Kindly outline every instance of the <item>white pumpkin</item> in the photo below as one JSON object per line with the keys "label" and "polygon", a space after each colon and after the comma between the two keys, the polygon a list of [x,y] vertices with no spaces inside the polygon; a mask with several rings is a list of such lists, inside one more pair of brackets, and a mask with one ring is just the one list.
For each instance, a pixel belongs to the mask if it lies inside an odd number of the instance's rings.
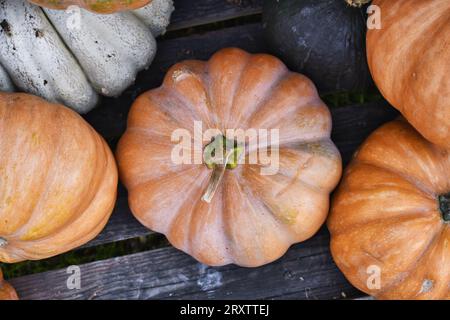
{"label": "white pumpkin", "polygon": [[96,105],[99,99],[98,94],[111,97],[118,96],[134,82],[137,73],[151,64],[156,52],[156,44],[155,37],[164,33],[174,8],[172,0],[153,0],[149,5],[137,10],[106,15],[95,14],[82,9],[72,8],[66,11],[42,9],[23,0],[0,0],[0,91],[13,91],[12,81],[20,90],[43,97],[50,101],[65,104],[80,113],[86,113]]}
{"label": "white pumpkin", "polygon": [[14,87],[10,78],[5,69],[0,65],[0,91],[13,91]]}

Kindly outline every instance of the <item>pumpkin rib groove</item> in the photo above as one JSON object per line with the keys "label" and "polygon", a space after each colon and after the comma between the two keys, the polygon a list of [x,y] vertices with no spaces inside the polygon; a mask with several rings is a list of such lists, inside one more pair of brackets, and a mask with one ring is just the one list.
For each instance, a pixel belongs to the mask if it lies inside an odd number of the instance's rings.
{"label": "pumpkin rib groove", "polygon": [[418,258],[414,261],[412,263],[410,267],[402,273],[401,273],[386,286],[385,285],[384,290],[379,290],[381,291],[374,296],[376,297],[381,296],[387,291],[397,284],[397,282],[401,282],[406,281],[407,277],[402,277],[404,273],[405,274],[411,276],[411,271],[414,270],[422,259],[427,256],[427,254],[432,247],[437,243],[438,243],[439,238],[442,233],[442,229],[439,232],[435,234],[428,244],[424,249]]}
{"label": "pumpkin rib groove", "polygon": [[[249,259],[248,254],[244,257],[242,257],[243,253],[235,247],[235,241],[236,225],[232,222],[235,215],[240,215],[244,214],[248,216],[251,213],[245,212],[240,212],[232,210],[226,206],[226,210],[224,212],[231,214],[225,221],[227,221],[226,226],[225,232],[230,240],[231,245],[230,246],[233,253],[233,262],[241,264],[241,260],[246,258]],[[244,201],[243,205],[249,206],[246,194],[245,196],[242,189],[236,182],[237,178],[233,175],[228,175],[226,180],[224,182],[224,186],[229,186],[227,185],[233,183],[236,185],[235,192],[239,194],[239,198]],[[261,256],[262,254],[259,246],[256,246],[255,250],[251,253],[257,255],[256,260],[259,261],[261,260]],[[253,229],[247,231],[256,237],[257,233],[254,224],[249,224],[248,226]],[[229,181],[231,180],[231,176],[234,180],[230,183]],[[230,193],[224,193],[225,197]],[[225,204],[229,203],[225,200]],[[256,239],[254,243],[258,243]],[[251,206],[248,210],[251,211]],[[245,247],[248,244],[244,244]]]}
{"label": "pumpkin rib groove", "polygon": [[[430,258],[430,256],[436,252],[433,251],[439,243],[441,238],[445,236],[445,229],[441,229],[435,236],[435,237],[423,254],[415,261],[414,260],[414,264],[411,269],[406,272],[408,276],[397,283],[391,285],[390,289],[395,288],[397,288],[397,286],[409,281],[416,275],[413,271],[417,268],[419,264],[422,260],[426,258]],[[380,292],[377,296],[378,297],[382,297],[385,292],[390,291],[386,289]],[[423,292],[419,292],[415,295],[411,295],[410,298],[412,298],[417,299],[420,294]]]}
{"label": "pumpkin rib groove", "polygon": [[[194,202],[189,205],[189,210],[179,210],[186,206],[182,203],[177,212],[168,224],[168,229],[172,231],[166,235],[172,244],[173,242],[176,247],[184,252],[191,252],[191,248],[192,244],[187,233],[184,237],[183,242],[182,240],[183,245],[177,245],[176,240],[172,240],[174,235],[173,236],[174,230],[177,230],[177,225],[174,223],[180,219],[181,219],[186,223],[185,225],[189,231],[191,228],[192,215],[193,215],[195,210],[199,204],[201,197],[197,196],[198,197],[194,197]],[[200,188],[193,191],[192,195],[196,194],[201,195],[204,191]],[[200,173],[199,176],[203,175],[203,173]]]}
{"label": "pumpkin rib groove", "polygon": [[371,166],[379,170],[387,172],[394,175],[407,181],[412,185],[416,187],[421,191],[423,195],[432,200],[438,199],[436,197],[436,193],[432,191],[425,186],[423,182],[421,182],[419,178],[406,175],[406,174],[394,169],[386,167],[381,167],[381,166],[374,163],[362,160],[358,159],[360,160],[355,161],[355,164],[359,163],[358,162],[366,165]]}
{"label": "pumpkin rib groove", "polygon": [[[172,67],[164,78],[163,84],[162,86],[173,93],[191,112],[194,116],[193,119],[203,119],[207,128],[215,127],[215,121],[211,117],[212,111],[209,105],[210,100],[206,76],[206,69],[207,65],[204,61],[196,60],[188,60],[182,63],[179,63]],[[192,96],[187,97],[184,95],[195,95],[200,92],[204,97],[204,101],[201,101],[206,105],[206,110],[201,110],[201,106],[195,106],[200,102],[196,101],[192,101]],[[191,85],[183,90],[189,92],[182,92],[183,88],[182,88],[184,81],[188,81],[191,79],[195,79],[198,83],[197,87]],[[195,91],[194,93],[189,91]]]}
{"label": "pumpkin rib groove", "polygon": [[422,210],[414,211],[410,211],[406,214],[401,216],[399,215],[387,218],[378,218],[370,220],[364,222],[354,223],[348,227],[348,225],[343,228],[341,226],[341,230],[334,228],[329,228],[332,232],[334,237],[338,237],[342,235],[347,233],[358,232],[358,230],[366,226],[381,224],[385,222],[385,221],[389,223],[391,221],[402,219],[406,220],[400,222],[404,222],[410,220],[425,218],[429,218],[435,212],[431,209],[426,211]]}
{"label": "pumpkin rib groove", "polygon": [[[220,59],[224,55],[227,53],[229,54],[238,55],[245,57],[245,61],[241,61],[237,58],[235,63],[239,63],[239,69],[237,78],[233,85],[232,92],[228,93],[232,98],[229,105],[227,107],[226,113],[222,115],[224,119],[217,119],[215,122],[219,129],[224,130],[230,127],[230,123],[229,125],[231,111],[235,103],[235,98],[243,76],[244,71],[247,67],[250,62],[250,54],[239,49],[235,48],[229,48],[214,54],[206,63],[205,67],[207,78],[208,76],[207,90],[212,108],[217,116],[221,114],[219,107],[222,103],[222,101],[217,101],[217,97],[213,94],[213,90],[212,85],[215,84],[212,74],[213,62]],[[229,61],[228,59],[225,61]]]}
{"label": "pumpkin rib groove", "polygon": [[[270,207],[264,199],[264,197],[256,197],[253,188],[253,184],[248,183],[248,190],[246,194],[251,193],[254,200],[258,202],[265,207],[267,211],[272,217],[279,227],[280,227],[287,233],[291,235],[290,240],[291,244],[287,245],[286,250],[295,242],[304,240],[304,235],[298,233],[297,231],[288,229],[286,223],[282,221],[280,217]],[[321,190],[317,188],[311,188],[311,185],[304,183],[300,180],[295,177],[288,177],[292,182],[290,183],[298,183],[305,186],[308,189],[318,194],[318,195],[322,194]],[[245,179],[245,174],[242,178]],[[323,221],[326,217],[324,216]],[[249,197],[247,194],[247,198]],[[245,184],[242,185],[246,186]]]}
{"label": "pumpkin rib groove", "polygon": [[[27,220],[22,223],[22,226],[15,230],[8,238],[14,241],[20,241],[20,237],[25,231],[31,222],[31,220],[40,203],[41,203],[46,191],[41,189],[38,199],[40,199],[32,204],[34,204],[32,208],[30,208],[30,213]],[[55,140],[56,147],[53,153],[52,158],[49,162],[45,177],[43,180],[42,185],[47,185],[50,177],[51,168],[54,168],[53,164],[56,160],[59,150],[61,143],[61,136],[62,138],[61,132],[58,132],[53,136],[56,136],[56,142]],[[61,129],[58,127],[58,131]],[[57,113],[54,114],[57,115]]]}
{"label": "pumpkin rib groove", "polygon": [[[260,101],[255,105],[254,109],[250,115],[248,119],[242,119],[242,114],[240,113],[238,118],[233,121],[237,124],[234,126],[236,126],[241,123],[242,123],[241,127],[246,127],[246,126],[251,119],[252,116],[258,113],[261,108],[268,102],[275,92],[279,87],[281,83],[286,77],[286,75],[290,72],[286,69],[277,74],[275,79],[272,79],[272,82],[269,88],[265,91],[263,96],[262,96]],[[245,73],[246,69],[242,72]],[[247,66],[248,69],[251,66]]]}
{"label": "pumpkin rib groove", "polygon": [[[167,181],[175,179],[185,175],[188,171],[199,171],[196,177],[198,181],[198,179],[205,174],[196,167],[192,167],[182,172],[173,173],[171,177],[168,175],[163,179],[159,179],[159,185],[163,185]],[[144,225],[150,228],[155,231],[159,232],[163,231],[153,225],[149,225],[149,224],[145,219],[144,221],[145,214],[143,215],[136,211],[135,215],[138,220]],[[149,185],[150,184],[154,183],[154,179],[153,181],[148,181],[137,186],[130,188],[129,197],[133,192],[133,194],[137,193],[138,189]],[[181,212],[179,211],[183,205],[181,203],[172,218],[172,221],[176,220],[176,219]],[[133,204],[131,207],[133,213],[135,212]],[[169,221],[168,226],[172,225]],[[187,194],[185,198],[188,198]],[[148,214],[148,209],[146,211]],[[195,190],[191,191],[194,192]],[[128,183],[127,186],[128,189]]]}
{"label": "pumpkin rib groove", "polygon": [[[238,79],[235,84],[233,88],[233,91],[231,96],[233,97],[231,103],[228,115],[228,118],[223,122],[221,128],[222,126],[225,130],[226,129],[230,127],[229,121],[230,121],[231,114],[235,104],[236,100],[237,93],[240,87],[244,73],[244,72],[248,67],[250,63],[250,56],[247,52],[246,55],[246,59],[244,64],[243,62],[242,68],[240,71]],[[215,109],[217,110],[217,106]]]}
{"label": "pumpkin rib groove", "polygon": [[[380,292],[382,291],[386,292],[399,281],[402,281],[407,273],[414,268],[416,261],[421,259],[428,251],[428,250],[439,234],[439,231],[433,234],[427,242],[427,244],[422,247],[417,257],[412,261],[400,272],[398,272],[399,275],[390,280],[386,286],[386,280],[383,280],[383,290],[374,293],[372,289],[369,293],[373,296],[378,297]],[[352,233],[357,234],[365,230],[364,229],[358,230],[355,228],[335,236],[334,232],[332,233],[331,246],[333,259],[341,269],[343,264],[336,253],[336,245],[339,245],[340,238]],[[377,224],[381,226],[386,225],[392,228],[396,225],[407,223],[413,220],[411,217],[405,217],[401,218],[387,219],[384,221],[379,221],[376,223],[367,223],[362,227],[369,227]],[[358,255],[362,253],[373,257],[374,255],[361,245],[358,245]],[[367,288],[358,285],[353,283],[359,290],[367,292]],[[423,217],[419,215],[416,219],[431,219],[428,217]],[[383,259],[377,257],[376,260],[384,262]],[[383,263],[382,263],[379,267],[383,266]],[[399,221],[392,221],[397,220]]]}
{"label": "pumpkin rib groove", "polygon": [[[301,109],[313,106],[317,106],[319,108],[323,107],[323,103],[317,93],[317,90],[313,95],[305,100],[297,101],[293,104],[293,106],[287,110],[282,111],[287,113],[280,114],[280,119],[276,119],[277,122],[273,123],[267,123],[267,119],[266,121],[260,120],[266,127],[274,127],[284,121],[283,118],[289,118],[299,112]],[[263,102],[261,106],[258,110],[258,112],[253,113],[248,121],[249,125],[256,121],[255,117],[259,116],[259,113],[272,103],[272,99],[276,99],[281,94],[280,92],[285,88],[281,86],[285,83],[282,83],[290,81],[298,75],[292,72],[288,72],[280,81],[270,94],[272,96]],[[306,81],[305,76],[300,80]],[[309,87],[312,84],[308,84]]]}
{"label": "pumpkin rib groove", "polygon": [[[252,212],[251,216],[259,216],[262,214],[257,211],[254,206],[249,199],[251,198],[255,200],[255,202],[261,204],[265,207],[264,203],[259,199],[253,195],[252,191],[245,186],[238,183],[238,178],[233,175],[236,188],[235,190],[239,193],[239,197],[245,202],[245,206]],[[252,246],[252,254],[254,254],[253,258],[260,262],[257,264],[259,265],[267,263],[268,258],[266,254],[262,250],[261,244],[256,246]],[[252,223],[248,225],[253,229],[247,233],[254,235],[256,243],[264,243],[260,236],[255,224]],[[279,222],[272,213],[270,209],[266,210],[269,215],[272,222],[280,229],[284,230],[285,226],[280,224]],[[242,264],[243,266],[247,265],[241,261],[242,257],[242,253],[237,251],[233,245],[233,250],[236,256],[238,256],[241,258],[234,259],[235,263]],[[229,224],[228,229],[231,230],[241,227],[233,223],[234,224]],[[284,254],[290,245],[283,246],[286,248],[280,253],[275,254],[279,257]],[[236,212],[237,215],[249,214],[251,213]],[[276,234],[285,235],[285,233],[281,233],[277,232]],[[243,259],[247,259],[249,258],[248,254]],[[228,208],[227,212],[233,211]],[[228,219],[227,221],[232,221],[232,219]],[[291,234],[290,230],[287,234]]]}
{"label": "pumpkin rib groove", "polygon": [[[199,210],[199,206],[204,204],[201,200],[201,196],[198,196],[191,214],[188,227],[191,235],[195,235],[188,239],[189,245],[187,252],[192,252],[192,255],[199,261],[205,261],[203,263],[221,265],[234,262],[227,249],[229,246],[230,240],[226,232],[221,235],[220,234],[216,236],[220,239],[219,244],[223,247],[219,248],[215,247],[212,250],[222,252],[220,264],[211,259],[206,260],[204,259],[212,249],[209,250],[197,244],[198,240],[197,237],[202,238],[205,232],[205,228],[210,229],[208,225],[201,230],[197,230],[197,224],[201,223],[209,218],[203,215],[204,213]],[[222,210],[212,213],[214,203],[211,203],[211,205],[207,211],[208,215],[214,215],[220,221],[218,226],[214,228],[219,230],[222,228],[224,223],[223,194],[220,189],[222,189],[224,185],[220,185],[217,193],[211,201],[216,202],[220,200],[220,207]],[[203,242],[208,241],[206,238]],[[212,241],[217,245],[216,241]],[[199,193],[202,194],[203,190]]]}
{"label": "pumpkin rib groove", "polygon": [[[24,259],[35,260],[35,250],[32,245],[42,244],[49,241],[53,242],[54,238],[68,230],[72,229],[73,224],[77,224],[77,221],[81,220],[90,213],[89,211],[96,202],[106,184],[110,181],[106,180],[103,180],[100,185],[96,186],[97,191],[89,201],[89,203],[81,212],[78,217],[72,217],[63,225],[62,225],[51,234],[40,238],[25,242],[21,241],[15,242],[15,248],[20,250],[22,254],[21,257]],[[109,220],[110,214],[103,217],[96,223],[92,225],[91,229],[84,229],[85,236],[79,238],[75,238],[70,242],[68,242],[66,246],[74,248],[93,239],[104,227]],[[115,167],[115,162],[108,162],[103,168],[103,173],[112,166]],[[109,153],[104,144],[99,146],[103,148],[105,152],[105,161],[112,157],[112,153],[108,158],[107,154]],[[106,211],[111,213],[115,205],[115,201],[112,201]],[[117,181],[117,177],[111,179]],[[28,250],[27,245],[32,247]],[[42,249],[40,253],[42,254]]]}
{"label": "pumpkin rib groove", "polygon": [[[297,236],[295,231],[291,230],[287,228],[285,223],[278,217],[262,197],[257,197],[255,192],[250,184],[249,185],[241,184],[243,186],[242,188],[243,192],[247,195],[247,199],[251,197],[252,198],[257,202],[266,208],[267,212],[271,215],[272,218],[276,223],[285,233],[290,234],[290,239],[286,239],[292,243],[287,246],[286,250],[291,246],[293,242],[294,243]],[[241,178],[244,179],[246,178]]]}
{"label": "pumpkin rib groove", "polygon": [[[7,137],[7,143],[1,147],[6,153],[0,159],[4,164],[6,160],[12,164],[17,163],[18,169],[7,173],[15,180],[6,184],[6,192],[13,193],[17,190],[26,191],[31,190],[29,194],[17,199],[11,208],[18,212],[11,223],[17,223],[17,228],[8,239],[10,245],[0,248],[0,261],[11,263],[30,259],[34,260],[46,258],[65,252],[95,237],[105,225],[114,207],[117,188],[117,168],[111,152],[105,141],[85,121],[80,115],[62,105],[50,103],[40,98],[25,94],[0,93],[0,114],[2,118],[1,130],[4,134],[15,133],[14,139]],[[22,215],[25,209],[30,211],[30,215]],[[7,151],[20,148],[21,152]],[[10,113],[9,122],[4,123]],[[22,161],[25,156],[30,161]],[[3,181],[6,174],[0,176]],[[22,131],[30,133],[25,135]]]}
{"label": "pumpkin rib groove", "polygon": [[[84,235],[80,238],[74,239],[68,244],[72,249],[77,247],[93,239],[105,226],[108,221],[113,210],[114,209],[115,201],[111,201],[109,206],[104,210],[109,213],[94,224],[93,224],[91,229],[85,229]],[[53,240],[47,236],[47,237],[37,240],[29,242],[31,244],[41,244],[41,247],[48,247]],[[73,220],[73,223],[79,223],[79,221],[88,216],[89,209],[91,209],[97,198],[95,198],[91,203],[91,204],[78,218]],[[35,260],[35,248],[26,249],[28,248],[22,248],[24,252],[28,252],[28,257],[26,259]],[[65,228],[62,228],[52,236],[55,237],[62,234],[66,231],[73,229],[71,225],[66,225]],[[55,254],[52,252],[47,254],[47,257],[53,256]],[[95,195],[100,197],[100,192]],[[116,176],[113,180],[117,180]],[[41,257],[37,258],[41,260]],[[114,190],[114,195],[116,192]]]}
{"label": "pumpkin rib groove", "polygon": [[[96,225],[90,230],[86,234],[83,238],[75,239],[69,243],[66,244],[73,249],[83,244],[88,242],[94,238],[105,226],[109,219],[109,216],[105,217]],[[19,259],[22,260],[42,260],[41,254],[37,259],[35,254],[35,250],[33,247],[29,248],[21,246],[21,243],[17,243],[14,248],[16,258],[11,260],[12,264]],[[47,236],[40,239],[29,241],[29,244],[41,244],[41,246],[46,246],[46,244],[51,237]],[[54,255],[53,253],[46,253],[44,259],[48,258]],[[64,231],[64,227],[54,234],[56,235],[60,232]],[[71,224],[66,226],[70,230]],[[112,213],[113,206],[110,208]]]}
{"label": "pumpkin rib groove", "polygon": [[[270,73],[266,71],[258,76],[262,77],[268,73],[271,77],[268,79],[258,79],[258,82],[253,82],[252,85],[256,83],[265,82],[265,81],[269,82],[268,88],[265,88],[263,94],[259,97],[259,101],[253,105],[251,112],[247,109],[244,110],[251,115],[255,114],[267,101],[271,96],[280,83],[285,77],[289,71],[283,63],[278,59],[265,54],[254,54],[256,55],[250,56],[245,68],[242,71],[234,98],[232,106],[230,111],[230,115],[236,115],[233,119],[233,128],[240,128],[246,126],[248,119],[242,119],[243,113],[236,106],[236,97],[240,97],[243,90],[247,95],[248,91],[253,91],[255,87],[245,88],[243,81],[248,80],[247,77],[251,70],[259,69],[263,69],[260,64],[258,69],[254,67],[259,63],[258,59],[266,58],[271,60],[277,64],[276,68],[270,66]],[[251,103],[247,103],[244,107],[246,107]]]}
{"label": "pumpkin rib groove", "polygon": [[[429,141],[448,149],[450,126],[448,121],[450,113],[446,104],[449,96],[449,87],[446,78],[448,71],[448,39],[447,35],[450,30],[450,6],[447,0],[411,0],[397,5],[393,2],[374,0],[374,4],[379,6],[388,15],[384,18],[382,30],[369,30],[367,36],[367,53],[370,69],[374,79],[384,97],[407,118],[410,123]],[[400,57],[396,59],[390,58],[394,55]]]}
{"label": "pumpkin rib groove", "polygon": [[[84,212],[89,204],[95,196],[95,194],[85,195],[82,197],[88,201],[82,205],[85,207],[78,207],[80,204],[76,207],[72,208],[73,215],[67,219],[64,223],[57,228],[53,230],[51,230],[51,234],[54,234],[63,229],[68,225],[72,224],[75,219],[76,219],[75,214],[77,212]],[[16,233],[16,237],[18,241],[22,241],[21,237],[22,237],[24,232],[27,232],[29,227],[28,222]],[[98,146],[95,148],[101,147],[100,143],[95,135],[92,135],[93,130],[86,126],[83,126],[83,130],[90,133],[94,143]],[[54,151],[54,155],[58,155],[60,153],[62,142],[63,142],[61,138],[58,138],[57,146]],[[92,185],[93,180],[96,172],[92,171],[89,183],[85,183],[85,187]],[[52,158],[52,160],[49,166],[51,168],[58,167],[54,165],[56,158]],[[60,126],[56,134],[58,137],[62,137],[62,131]],[[30,216],[35,218],[35,211],[39,206],[39,202]],[[55,176],[50,170],[47,174],[47,177]],[[33,239],[34,240],[44,239],[50,235],[43,235],[41,238]],[[95,155],[95,162],[97,163],[98,159],[98,155]],[[94,189],[98,189],[98,185],[94,185]],[[47,185],[50,181],[46,180],[45,185]],[[40,197],[41,201],[45,200],[47,199]],[[102,174],[106,171],[105,170],[101,170]],[[89,196],[87,200],[85,196]]]}
{"label": "pumpkin rib groove", "polygon": [[[190,171],[197,170],[197,168],[193,167],[189,167],[176,172],[170,172],[166,174],[149,178],[144,178],[144,176],[139,176],[142,180],[137,183],[131,184],[127,183],[127,189],[128,187],[130,192],[136,188],[142,187],[142,185],[147,184],[153,182],[157,180],[160,181],[164,181],[171,178],[170,176],[177,175],[181,175],[186,173]],[[136,179],[139,177],[135,177]]]}
{"label": "pumpkin rib groove", "polygon": [[[181,115],[185,116],[187,112],[176,116],[175,113],[175,109],[170,109],[171,101],[164,101],[167,105],[162,101],[156,102],[154,97],[150,96],[151,101],[168,115],[173,122],[179,125],[180,128],[185,128],[186,126],[179,118]],[[189,112],[189,116],[191,120],[198,119],[198,115],[194,110],[189,107],[189,104],[185,104],[185,100],[184,102],[177,93],[163,86],[160,94],[167,93],[171,92],[171,98],[178,103],[180,110],[184,107],[187,107],[187,111]],[[194,124],[189,121],[192,125]]]}
{"label": "pumpkin rib groove", "polygon": [[[428,42],[424,42],[422,38],[428,38],[431,34],[433,40],[436,41],[437,35],[441,33],[445,30],[442,26],[443,25],[444,27],[447,21],[445,14],[440,18],[442,21],[442,23],[438,23],[439,19],[433,21],[427,28],[421,27],[421,36],[416,35],[416,40],[409,43],[408,42],[409,46],[406,51],[416,50],[419,52],[426,52],[429,46],[433,45]],[[422,66],[423,62],[420,60],[414,60],[409,63],[409,71],[405,73],[411,75],[416,73],[416,70],[420,70],[419,66]],[[409,95],[413,93],[413,90],[409,85],[404,93],[404,94]],[[400,103],[398,108],[403,112],[405,112],[405,107],[408,107]],[[435,105],[435,102],[428,101],[431,106]],[[406,63],[403,58],[400,64],[404,64]],[[450,11],[449,9],[447,15],[450,16]]]}

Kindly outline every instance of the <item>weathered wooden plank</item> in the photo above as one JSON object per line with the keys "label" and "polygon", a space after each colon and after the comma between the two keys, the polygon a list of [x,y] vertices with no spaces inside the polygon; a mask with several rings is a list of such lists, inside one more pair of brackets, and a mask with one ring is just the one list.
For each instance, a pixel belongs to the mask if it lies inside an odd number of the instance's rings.
{"label": "weathered wooden plank", "polygon": [[360,297],[362,294],[350,285],[336,267],[333,262],[328,249],[329,235],[323,228],[320,233],[306,242],[293,246],[284,257],[273,263],[259,268],[242,268],[232,265],[216,268],[208,267],[199,263],[187,255],[171,247],[104,260],[79,266],[81,271],[81,290],[68,290],[66,283],[69,276],[64,269],[26,276],[10,280],[22,299],[335,299]]}
{"label": "weathered wooden plank", "polygon": [[262,13],[262,0],[179,0],[175,0],[175,11],[172,16],[169,31],[177,30],[206,24],[216,22]]}

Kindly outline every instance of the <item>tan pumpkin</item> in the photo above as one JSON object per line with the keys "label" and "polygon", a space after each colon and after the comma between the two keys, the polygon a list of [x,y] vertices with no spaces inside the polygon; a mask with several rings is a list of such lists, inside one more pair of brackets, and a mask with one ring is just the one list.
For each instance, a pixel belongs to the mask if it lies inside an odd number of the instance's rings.
{"label": "tan pumpkin", "polygon": [[4,281],[3,276],[2,270],[0,268],[0,300],[18,300],[18,298],[17,294],[15,290],[8,282]]}
{"label": "tan pumpkin", "polygon": [[380,299],[450,299],[450,152],[427,141],[404,120],[400,119],[387,124],[374,132],[360,148],[344,175],[343,179],[333,199],[328,225],[331,235],[331,251],[335,262],[351,283],[361,290]]}
{"label": "tan pumpkin", "polygon": [[406,1],[374,0],[373,4],[379,6],[381,11],[381,29],[373,29],[368,31],[367,38],[367,50],[369,66],[374,80],[384,96],[393,106],[397,108],[416,129],[429,140],[444,147],[450,148],[450,82],[448,78],[450,71],[450,0],[410,0]]}
{"label": "tan pumpkin", "polygon": [[[141,95],[133,105],[128,118],[128,128],[118,145],[117,158],[122,179],[128,189],[131,210],[140,222],[151,229],[165,234],[173,245],[208,265],[222,265],[233,263],[244,266],[257,266],[271,262],[283,255],[290,245],[310,238],[320,228],[327,216],[329,204],[329,194],[337,184],[341,174],[341,159],[338,151],[330,139],[331,121],[329,110],[320,99],[312,82],[302,75],[288,71],[284,64],[273,56],[262,54],[252,55],[238,49],[229,48],[219,51],[208,61],[186,61],[175,65],[169,70],[161,87]],[[264,144],[250,150],[244,145],[245,152],[237,137],[228,135],[226,129],[279,129],[279,153],[275,147],[278,141],[270,139],[270,155],[279,154],[279,166],[272,174],[262,174],[262,168],[269,166],[261,161],[250,162],[251,156],[259,152]],[[200,140],[200,147],[193,151],[186,144],[182,149],[191,159],[200,156],[200,162],[179,164],[173,160],[172,154],[177,143],[170,140],[176,129],[182,129],[194,136],[194,121],[201,121],[204,129],[220,129],[220,134]],[[215,162],[208,156],[210,151],[222,148],[219,141],[228,141],[231,148],[224,147],[227,160]]]}
{"label": "tan pumpkin", "polygon": [[56,255],[82,245],[96,236],[106,224],[114,206],[117,186],[117,170],[111,151],[103,139],[76,113],[61,105],[53,104],[32,95],[0,93],[0,262],[14,262],[30,259],[41,259]]}
{"label": "tan pumpkin", "polygon": [[69,8],[71,6],[78,6],[87,10],[98,13],[105,14],[113,13],[121,11],[138,9],[146,5],[153,0],[85,0],[29,0],[29,2],[33,3],[46,8],[62,10]]}

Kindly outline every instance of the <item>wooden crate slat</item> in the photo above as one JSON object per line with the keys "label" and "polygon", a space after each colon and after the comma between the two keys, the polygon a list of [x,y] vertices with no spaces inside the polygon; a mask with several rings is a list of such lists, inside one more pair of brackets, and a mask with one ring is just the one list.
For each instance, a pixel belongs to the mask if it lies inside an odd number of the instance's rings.
{"label": "wooden crate slat", "polygon": [[216,22],[247,16],[261,13],[263,0],[180,0],[175,0],[175,10],[172,16],[169,30],[177,30],[206,24]]}
{"label": "wooden crate slat", "polygon": [[22,299],[284,299],[338,299],[359,297],[363,295],[351,286],[339,271],[333,262],[328,249],[329,237],[324,228],[315,237],[301,244],[293,246],[284,257],[273,263],[257,268],[242,268],[232,265],[216,268],[208,267],[199,263],[187,255],[171,247],[144,252],[81,265],[81,290],[69,290],[66,285],[69,274],[64,269],[26,276],[10,280]]}

